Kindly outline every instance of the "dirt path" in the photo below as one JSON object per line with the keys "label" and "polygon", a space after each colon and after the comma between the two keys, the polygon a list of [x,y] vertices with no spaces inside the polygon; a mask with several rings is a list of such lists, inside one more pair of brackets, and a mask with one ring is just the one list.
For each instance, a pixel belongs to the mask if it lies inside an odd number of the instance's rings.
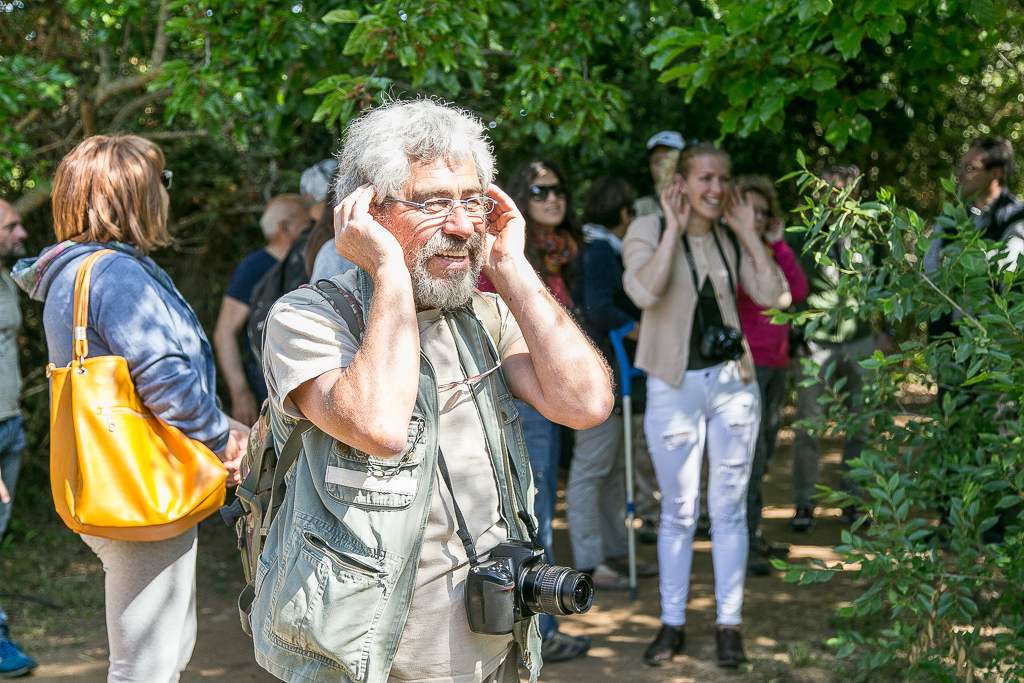
{"label": "dirt path", "polygon": [[[747,579],[743,632],[750,663],[734,673],[714,666],[715,609],[709,540],[696,542],[688,620],[686,654],[664,668],[645,667],[639,658],[659,626],[658,586],[656,578],[641,581],[639,601],[630,602],[626,593],[601,592],[591,613],[562,620],[564,630],[573,634],[588,634],[594,645],[587,658],[573,662],[548,665],[541,679],[555,683],[614,680],[684,683],[692,681],[763,681],[822,682],[842,679],[826,642],[836,631],[828,624],[835,607],[853,599],[860,592],[849,574],[841,574],[830,583],[801,586],[783,583],[779,574]],[[196,651],[181,682],[220,681],[276,681],[254,663],[251,640],[240,629],[234,599],[241,587],[241,572],[231,530],[212,520],[204,525],[200,538],[199,585],[199,636]],[[106,647],[102,611],[78,620],[77,637],[53,640],[16,634],[41,664],[30,681],[104,683],[106,666]],[[830,548],[838,542],[841,530],[837,510],[819,510],[819,522],[811,534],[794,535],[788,531],[790,492],[788,434],[784,434],[765,486],[766,508],[764,535],[775,542],[793,543],[790,560],[816,558],[835,560]],[[835,483],[838,443],[830,443],[823,461],[823,481]],[[556,554],[563,563],[570,557],[564,521],[559,519],[555,530]],[[639,546],[642,559],[656,561],[655,546]]]}

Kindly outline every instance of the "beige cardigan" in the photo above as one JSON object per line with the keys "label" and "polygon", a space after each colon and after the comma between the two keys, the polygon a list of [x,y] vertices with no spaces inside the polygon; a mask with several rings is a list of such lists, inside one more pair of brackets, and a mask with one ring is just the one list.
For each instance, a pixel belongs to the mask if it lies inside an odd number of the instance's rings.
{"label": "beige cardigan", "polygon": [[[649,215],[636,218],[629,227],[623,242],[624,288],[628,296],[642,311],[642,315],[636,359],[636,367],[676,388],[681,387],[687,368],[690,337],[697,297],[684,249],[680,246],[674,251],[672,270],[665,290],[659,295],[652,293],[637,279],[637,272],[651,260],[660,241],[661,231],[659,216]],[[699,272],[698,281],[703,285],[704,276],[710,276],[724,323],[737,329],[741,327],[734,293],[730,287],[729,276],[713,237],[709,234],[699,237],[686,236]],[[771,269],[763,274],[758,274],[748,253],[740,242],[739,283],[755,303],[762,307],[784,309],[790,305],[791,299],[787,281],[775,262],[771,261]],[[722,252],[735,281],[736,267],[735,249],[723,226],[716,224],[713,228],[717,233]],[[747,343],[744,338],[744,353],[740,361],[743,380],[748,383],[755,378],[754,363]]]}

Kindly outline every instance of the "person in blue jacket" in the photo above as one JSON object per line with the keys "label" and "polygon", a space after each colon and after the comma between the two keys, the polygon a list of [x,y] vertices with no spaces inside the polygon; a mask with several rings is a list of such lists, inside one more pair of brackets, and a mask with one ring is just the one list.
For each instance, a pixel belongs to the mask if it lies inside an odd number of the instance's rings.
{"label": "person in blue jacket", "polygon": [[[91,274],[87,335],[90,357],[110,355],[124,356],[136,391],[150,412],[217,454],[229,472],[228,486],[236,483],[248,428],[232,420],[218,407],[212,349],[196,316],[167,274],[146,254],[171,240],[166,228],[171,174],[164,169],[164,155],[154,143],[138,136],[94,136],[85,139],[62,160],[56,171],[53,188],[54,230],[59,242],[32,259],[20,260],[12,277],[34,300],[44,301],[43,320],[50,362],[62,368],[72,360],[75,335],[73,320],[75,277],[86,256],[106,248],[116,252],[98,261]],[[108,681],[176,682],[189,661],[196,639],[196,570],[197,530],[195,525],[174,538],[158,541],[126,541],[81,534],[83,540],[104,564],[105,606],[109,654]]]}

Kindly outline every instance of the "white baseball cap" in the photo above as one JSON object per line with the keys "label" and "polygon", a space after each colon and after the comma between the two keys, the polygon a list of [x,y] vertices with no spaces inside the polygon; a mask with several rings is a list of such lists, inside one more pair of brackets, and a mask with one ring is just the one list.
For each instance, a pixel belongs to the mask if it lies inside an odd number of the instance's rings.
{"label": "white baseball cap", "polygon": [[329,158],[321,161],[305,170],[300,177],[300,194],[312,196],[316,203],[324,200],[331,188],[332,177],[338,165],[337,159]]}
{"label": "white baseball cap", "polygon": [[685,143],[682,134],[677,131],[666,130],[657,133],[648,140],[646,146],[649,152],[659,145],[681,150],[685,148]]}

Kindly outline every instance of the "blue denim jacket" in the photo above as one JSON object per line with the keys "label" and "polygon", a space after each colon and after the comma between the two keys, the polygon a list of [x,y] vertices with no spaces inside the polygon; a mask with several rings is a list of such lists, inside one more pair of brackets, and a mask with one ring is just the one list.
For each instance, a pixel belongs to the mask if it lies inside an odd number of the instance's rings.
{"label": "blue denim jacket", "polygon": [[116,355],[126,358],[131,378],[143,402],[157,417],[218,453],[228,442],[228,421],[217,404],[214,362],[211,347],[193,310],[174,286],[167,274],[148,257],[137,253],[133,247],[120,243],[76,243],[68,241],[44,249],[38,258],[20,259],[12,273],[13,280],[35,300],[45,301],[43,320],[50,362],[63,367],[73,359],[73,304],[74,284],[79,265],[88,254],[108,247],[119,252],[101,259],[92,271],[88,326],[89,356]]}
{"label": "blue denim jacket", "polygon": [[[386,683],[410,607],[437,467],[439,411],[436,380],[429,362],[421,355],[419,389],[403,454],[390,460],[371,456],[337,441],[314,426],[302,434],[303,448],[287,478],[288,493],[271,527],[256,570],[255,597],[251,619],[257,662],[282,680],[315,683]],[[531,514],[533,483],[517,412],[501,371],[492,374],[491,391],[477,391],[477,403],[499,490],[500,511],[512,538],[526,540],[527,532],[516,515],[509,459],[513,460]],[[491,368],[486,330],[469,309],[446,314],[465,370],[470,377]],[[514,634],[535,683],[542,665],[536,618],[516,624]],[[351,470],[391,484],[372,489],[328,482],[328,467]],[[361,301],[370,302],[373,282],[360,271]],[[274,409],[271,427],[278,432],[289,427]]]}

